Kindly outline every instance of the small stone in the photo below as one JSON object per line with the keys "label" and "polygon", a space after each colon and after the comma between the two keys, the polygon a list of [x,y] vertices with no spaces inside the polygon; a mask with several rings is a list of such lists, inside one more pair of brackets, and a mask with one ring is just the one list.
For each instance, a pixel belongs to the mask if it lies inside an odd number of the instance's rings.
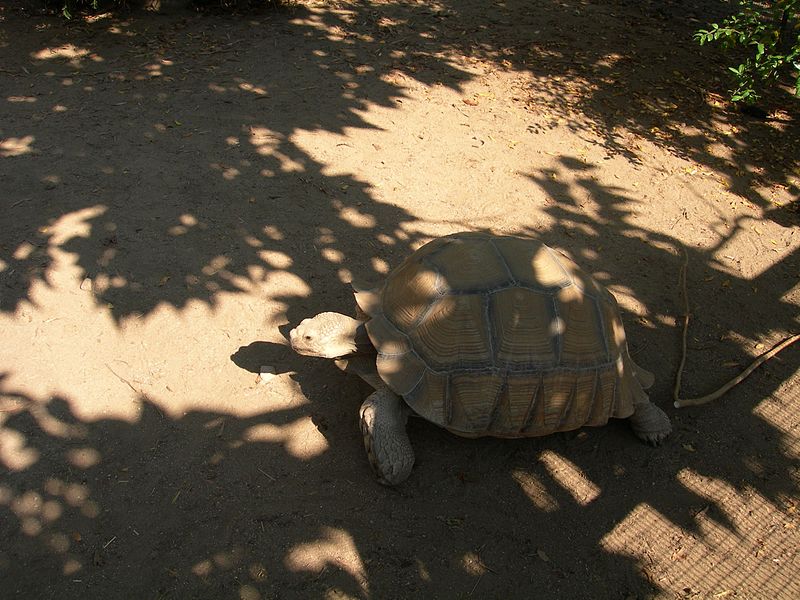
{"label": "small stone", "polygon": [[268,383],[277,376],[275,372],[275,367],[271,366],[261,365],[259,375],[257,378],[256,382],[261,385],[269,384]]}

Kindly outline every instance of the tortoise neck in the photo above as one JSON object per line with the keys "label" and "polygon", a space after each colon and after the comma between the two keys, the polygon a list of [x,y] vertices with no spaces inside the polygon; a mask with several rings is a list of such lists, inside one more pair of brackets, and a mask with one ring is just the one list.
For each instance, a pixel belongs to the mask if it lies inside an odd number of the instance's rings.
{"label": "tortoise neck", "polygon": [[369,337],[366,329],[365,322],[360,321],[356,321],[357,325],[354,333],[355,349],[355,354],[375,354],[376,351]]}

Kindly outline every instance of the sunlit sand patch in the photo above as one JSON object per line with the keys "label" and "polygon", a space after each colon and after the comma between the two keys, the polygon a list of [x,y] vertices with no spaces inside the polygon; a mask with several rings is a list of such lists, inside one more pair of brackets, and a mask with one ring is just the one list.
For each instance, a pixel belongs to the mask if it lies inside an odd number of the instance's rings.
{"label": "sunlit sand patch", "polygon": [[[792,566],[796,549],[796,524],[753,488],[739,493],[729,485],[716,479],[705,478],[689,469],[683,469],[678,478],[708,503],[697,505],[692,513],[699,532],[689,533],[663,516],[647,503],[638,504],[615,528],[602,538],[600,545],[606,551],[635,559],[649,580],[666,592],[682,597],[690,592],[693,597],[736,597],[740,588],[758,589],[764,597],[789,598],[800,597],[800,583]],[[733,523],[742,524],[736,532],[713,518],[717,509],[725,511]]]}
{"label": "sunlit sand patch", "polygon": [[250,141],[254,146],[273,145],[284,138],[282,135],[266,127],[260,126],[250,126],[247,130],[250,135]]}
{"label": "sunlit sand patch", "polygon": [[87,469],[97,465],[100,461],[100,454],[96,449],[89,447],[71,449],[67,453],[68,462],[74,466],[81,469]]}
{"label": "sunlit sand patch", "polygon": [[264,243],[259,239],[246,233],[243,237],[243,241],[249,246],[254,248],[258,248],[263,247]]}
{"label": "sunlit sand patch", "polygon": [[210,260],[202,269],[202,273],[208,276],[212,276],[225,268],[230,262],[230,258],[226,256],[220,255]]}
{"label": "sunlit sand patch", "polygon": [[253,93],[259,96],[265,96],[269,93],[265,89],[256,85],[247,82],[243,82],[239,84],[239,88],[244,91]]}
{"label": "sunlit sand patch", "polygon": [[68,558],[64,563],[63,568],[63,574],[66,576],[70,576],[75,574],[83,568],[81,563],[76,559],[72,558]]}
{"label": "sunlit sand patch", "polygon": [[373,257],[371,261],[372,267],[377,273],[386,274],[389,272],[390,268],[389,264],[385,260],[375,257]]}
{"label": "sunlit sand patch", "polygon": [[32,58],[39,60],[45,60],[57,58],[77,59],[85,57],[92,53],[91,51],[85,48],[81,48],[72,44],[64,44],[63,46],[55,47],[48,47],[31,54]]}
{"label": "sunlit sand patch", "polygon": [[324,259],[332,263],[337,264],[341,264],[344,260],[345,256],[340,250],[332,248],[324,248],[321,250],[321,254]]}
{"label": "sunlit sand patch", "polygon": [[295,572],[304,571],[314,574],[318,574],[328,566],[333,566],[351,575],[356,581],[365,595],[369,595],[369,588],[365,568],[351,535],[343,530],[330,527],[322,527],[322,537],[316,541],[297,545],[288,551],[285,560],[286,567]]}
{"label": "sunlit sand patch", "polygon": [[467,552],[462,557],[462,567],[467,574],[474,576],[481,576],[488,572],[488,570],[479,555],[474,552]]}
{"label": "sunlit sand patch", "polygon": [[336,237],[332,230],[326,227],[318,227],[319,234],[316,239],[315,243],[323,245],[336,243]]}
{"label": "sunlit sand patch", "polygon": [[551,477],[558,483],[571,495],[578,504],[585,506],[592,502],[600,496],[601,490],[584,474],[582,470],[565,458],[549,450],[540,455],[539,460],[547,470]]}
{"label": "sunlit sand patch", "polygon": [[343,283],[348,284],[353,281],[353,276],[352,271],[346,268],[341,268],[337,270],[337,276],[339,280]]}
{"label": "sunlit sand patch", "polygon": [[783,396],[794,400],[782,403],[773,396],[758,404],[753,411],[753,414],[759,417],[783,434],[781,441],[781,449],[786,457],[792,460],[800,460],[800,435],[798,435],[798,422],[797,411],[800,404],[800,391],[787,385]]}
{"label": "sunlit sand patch", "polygon": [[12,471],[23,471],[29,468],[39,460],[40,454],[38,450],[27,445],[27,441],[24,435],[14,430],[8,429],[0,429],[0,463],[8,469]]}
{"label": "sunlit sand patch", "polygon": [[7,158],[25,155],[33,152],[32,144],[35,139],[32,135],[21,137],[11,137],[1,140],[0,141],[0,157]]}
{"label": "sunlit sand patch", "polygon": [[274,241],[282,241],[285,237],[283,233],[275,226],[271,225],[266,225],[263,229],[264,234],[270,239]]}
{"label": "sunlit sand patch", "polygon": [[[747,217],[738,222],[735,230],[723,236],[723,242],[714,253],[714,267],[728,274],[733,278],[745,277],[756,283],[759,277],[769,274],[775,265],[791,260],[800,248],[800,240],[796,235],[790,238],[784,234],[786,230],[782,226],[767,219]],[[761,249],[747,256],[748,269],[746,273],[741,271],[740,252],[739,248],[743,239]],[[796,285],[786,290],[780,299],[788,301],[795,292]],[[698,268],[689,262],[689,271]]]}
{"label": "sunlit sand patch", "polygon": [[12,255],[13,258],[18,261],[24,261],[28,259],[37,247],[29,242],[25,241],[16,248]]}
{"label": "sunlit sand patch", "polygon": [[318,457],[329,449],[329,443],[313,423],[310,417],[303,417],[291,423],[281,426],[270,424],[264,424],[251,427],[245,433],[243,437],[246,442],[265,442],[282,444],[289,455],[299,459],[306,460]]}
{"label": "sunlit sand patch", "polygon": [[229,181],[236,179],[241,173],[237,168],[230,165],[219,163],[211,163],[209,165],[212,169],[221,173],[223,178]]}
{"label": "sunlit sand patch", "polygon": [[182,215],[178,219],[181,224],[179,225],[175,225],[167,230],[170,235],[179,236],[189,232],[189,228],[194,227],[198,224],[197,218],[193,215],[187,213]]}
{"label": "sunlit sand patch", "polygon": [[[306,171],[306,167],[303,163],[292,158],[280,152],[274,152],[273,154],[280,162],[281,171],[285,173],[302,173]],[[259,154],[263,154],[260,148],[259,150]]]}
{"label": "sunlit sand patch", "polygon": [[212,561],[208,559],[205,559],[195,564],[191,569],[192,573],[199,577],[205,578],[212,574],[214,568]]}
{"label": "sunlit sand patch", "polygon": [[51,523],[57,521],[63,514],[62,504],[54,500],[48,500],[43,503],[41,513],[42,520],[47,523]]}
{"label": "sunlit sand patch", "polygon": [[102,13],[91,15],[86,15],[81,18],[87,23],[93,23],[98,22],[102,20],[109,19],[113,17],[113,13],[109,12]]}
{"label": "sunlit sand patch", "polygon": [[285,270],[291,267],[293,263],[292,258],[283,252],[267,250],[258,251],[259,258],[267,265],[275,269]]}
{"label": "sunlit sand patch", "polygon": [[745,508],[746,503],[742,495],[728,482],[722,479],[707,477],[701,475],[689,468],[684,468],[677,474],[676,478],[685,488],[690,490],[699,497],[704,499],[711,505],[716,505],[719,511],[723,513],[725,517],[733,522],[734,516]]}
{"label": "sunlit sand patch", "polygon": [[151,76],[155,77],[159,77],[163,75],[162,70],[162,64],[149,64],[144,66],[144,68]]}
{"label": "sunlit sand patch", "polygon": [[21,517],[20,520],[20,528],[23,533],[30,537],[35,537],[41,534],[42,530],[42,525],[39,520],[34,517]]}
{"label": "sunlit sand patch", "polygon": [[361,213],[358,209],[351,207],[343,207],[338,216],[352,226],[358,228],[372,228],[376,227],[376,219],[371,215]]}
{"label": "sunlit sand patch", "polygon": [[559,507],[558,503],[550,494],[542,482],[536,476],[524,471],[520,469],[515,469],[512,473],[513,478],[536,508],[544,512],[553,512],[557,511]]}
{"label": "sunlit sand patch", "polygon": [[228,550],[217,552],[212,558],[214,564],[218,569],[228,570],[240,565],[245,554],[241,547],[236,546]]}
{"label": "sunlit sand patch", "polygon": [[17,517],[21,518],[29,516],[38,516],[41,511],[43,502],[42,497],[38,492],[32,491],[27,491],[14,499],[10,507]]}
{"label": "sunlit sand patch", "polygon": [[51,237],[51,243],[54,245],[62,245],[73,238],[87,238],[91,236],[93,225],[91,221],[96,219],[107,211],[107,207],[103,205],[96,205],[66,214],[57,219],[49,228],[48,232]]}
{"label": "sunlit sand patch", "polygon": [[[300,172],[304,170],[303,165],[297,163],[290,158],[277,151],[278,147],[284,142],[284,138],[281,134],[274,132],[268,128],[260,126],[251,126],[244,129],[249,135],[250,144],[255,147],[257,154],[264,156],[274,156],[281,164],[281,170],[288,172]],[[267,169],[266,176],[270,176],[274,175],[273,169]]]}

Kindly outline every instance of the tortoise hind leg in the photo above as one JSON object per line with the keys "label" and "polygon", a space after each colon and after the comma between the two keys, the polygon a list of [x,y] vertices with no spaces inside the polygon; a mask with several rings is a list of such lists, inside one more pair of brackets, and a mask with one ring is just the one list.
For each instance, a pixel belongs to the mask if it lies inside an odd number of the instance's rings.
{"label": "tortoise hind leg", "polygon": [[360,409],[360,424],[366,450],[370,462],[379,482],[385,485],[396,485],[408,478],[414,463],[414,453],[406,431],[406,423],[410,411],[403,399],[384,385],[379,388],[365,400]]}
{"label": "tortoise hind leg", "polygon": [[663,410],[658,407],[648,400],[635,403],[634,412],[629,418],[630,422],[635,434],[644,441],[654,446],[659,445],[672,431],[670,420]]}

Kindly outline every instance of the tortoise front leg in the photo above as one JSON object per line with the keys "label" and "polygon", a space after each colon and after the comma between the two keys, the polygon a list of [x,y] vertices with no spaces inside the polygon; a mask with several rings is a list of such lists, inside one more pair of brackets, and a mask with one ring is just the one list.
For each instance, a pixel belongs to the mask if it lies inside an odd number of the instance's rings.
{"label": "tortoise front leg", "polygon": [[635,404],[634,413],[629,418],[630,422],[635,434],[644,441],[657,447],[672,431],[670,420],[663,410],[658,407],[651,402],[646,400]]}
{"label": "tortoise front leg", "polygon": [[386,386],[382,385],[363,402],[360,411],[360,425],[368,458],[379,482],[385,485],[396,485],[408,478],[414,463],[414,453],[406,431],[406,424],[410,410],[401,397],[394,393]]}

